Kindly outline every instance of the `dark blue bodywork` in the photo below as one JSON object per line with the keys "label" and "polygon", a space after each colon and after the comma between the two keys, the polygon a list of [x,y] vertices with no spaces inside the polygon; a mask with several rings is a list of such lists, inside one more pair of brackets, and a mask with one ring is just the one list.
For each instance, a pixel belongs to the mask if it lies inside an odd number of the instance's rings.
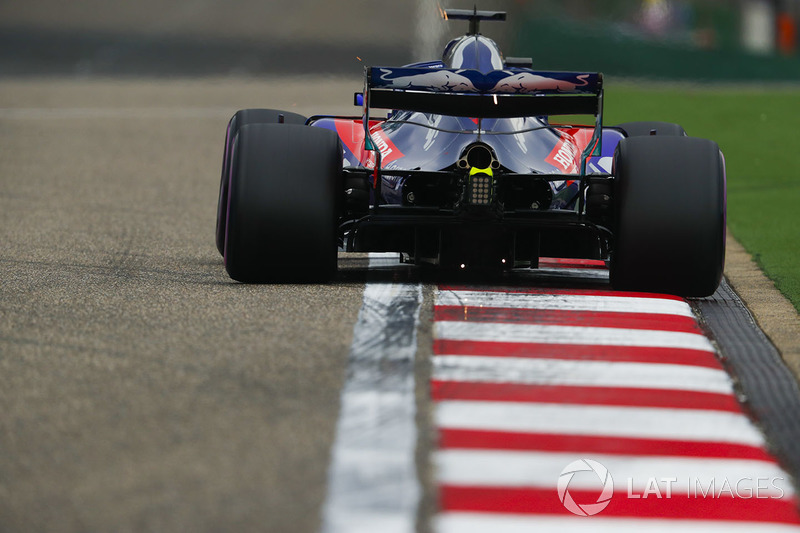
{"label": "dark blue bodywork", "polygon": [[[470,145],[480,141],[491,147],[504,171],[522,174],[564,174],[565,170],[547,159],[560,142],[566,141],[564,129],[551,126],[546,116],[484,119],[408,111],[395,111],[384,121],[371,128],[390,142],[403,155],[384,164],[382,168],[390,170],[413,169],[443,170],[452,167]],[[502,84],[501,91],[507,93],[525,93],[525,85],[516,81],[528,75],[529,71],[507,66],[495,41],[481,35],[467,35],[451,41],[445,48],[442,60],[410,64],[403,68],[391,68],[391,77],[383,78],[385,69],[373,69],[376,87],[379,83],[395,88],[440,91],[466,92],[491,89]],[[623,134],[617,130],[605,128],[598,149],[588,161],[587,172],[610,173],[610,159]],[[579,188],[576,183],[565,180],[550,181],[553,195],[549,209],[573,208]],[[390,204],[402,204],[403,176],[383,175],[383,200]],[[343,139],[345,166],[358,167],[363,164],[362,155],[347,139]],[[591,88],[596,79],[559,79],[571,90],[579,90],[582,83]],[[334,118],[318,118],[313,125],[336,130]],[[421,69],[429,70],[430,74],[411,76]],[[483,77],[477,78],[470,73],[482,73]],[[550,92],[559,93],[557,84]],[[553,76],[564,73],[548,73]]]}
{"label": "dark blue bodywork", "polygon": [[[601,182],[610,176],[614,150],[624,134],[615,128],[602,128],[602,75],[597,73],[536,71],[507,62],[495,42],[477,33],[476,12],[463,15],[471,21],[471,32],[448,43],[441,60],[410,64],[403,67],[367,67],[364,93],[358,99],[365,109],[362,117],[312,117],[308,124],[337,131],[342,142],[347,214],[342,221],[342,243],[348,251],[399,251],[414,261],[453,264],[515,265],[521,262],[534,265],[540,255],[607,258],[609,232],[588,217],[585,202],[591,175]],[[552,122],[552,115],[595,115],[596,125],[578,126]],[[467,250],[466,244],[478,237],[485,245],[480,255]],[[370,109],[390,109],[388,116],[370,116]]]}

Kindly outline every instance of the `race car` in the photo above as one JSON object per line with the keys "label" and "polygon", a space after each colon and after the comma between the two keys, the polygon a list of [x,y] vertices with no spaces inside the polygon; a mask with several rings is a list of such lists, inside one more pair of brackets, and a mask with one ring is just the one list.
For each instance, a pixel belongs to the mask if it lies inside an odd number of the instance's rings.
{"label": "race car", "polygon": [[[716,142],[687,136],[681,125],[662,122],[632,122],[609,127],[603,125],[603,74],[596,72],[535,71],[529,59],[504,57],[496,43],[479,32],[481,21],[505,21],[505,12],[449,9],[443,13],[448,20],[468,20],[469,32],[447,44],[441,59],[398,67],[365,67],[363,90],[355,94],[354,103],[362,108],[358,116],[305,116],[272,109],[248,109],[237,112],[229,122],[225,142],[215,238],[229,276],[243,282],[325,282],[336,278],[338,252],[397,252],[404,262],[455,270],[488,271],[537,268],[541,257],[580,258],[606,261],[614,289],[668,293],[696,297],[712,295],[721,281],[725,253],[726,185],[725,160]],[[590,124],[573,123],[572,117],[588,117]],[[379,117],[374,109],[389,110]]]}

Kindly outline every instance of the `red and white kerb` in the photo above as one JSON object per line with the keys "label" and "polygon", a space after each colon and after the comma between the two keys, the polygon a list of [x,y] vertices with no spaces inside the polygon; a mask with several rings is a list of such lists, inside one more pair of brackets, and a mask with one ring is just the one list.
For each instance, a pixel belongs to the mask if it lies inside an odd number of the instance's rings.
{"label": "red and white kerb", "polygon": [[[766,450],[764,438],[738,405],[729,375],[719,363],[714,346],[702,332],[688,304],[680,298],[663,295],[572,289],[568,290],[440,286],[436,299],[434,352],[431,391],[440,446],[433,456],[441,510],[434,520],[434,530],[443,533],[459,532],[526,533],[533,531],[673,531],[800,531],[796,497],[788,476]],[[595,507],[603,487],[594,472],[570,473],[565,498],[564,468],[585,458],[603,466],[613,478],[613,494]],[[545,262],[541,265],[559,268],[603,268],[601,263]]]}

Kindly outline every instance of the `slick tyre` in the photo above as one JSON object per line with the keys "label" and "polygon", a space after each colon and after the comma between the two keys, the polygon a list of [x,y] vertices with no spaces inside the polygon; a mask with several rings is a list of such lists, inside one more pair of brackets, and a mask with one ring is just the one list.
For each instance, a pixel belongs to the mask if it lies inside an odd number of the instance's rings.
{"label": "slick tyre", "polygon": [[295,124],[304,125],[307,119],[303,116],[295,113],[271,109],[243,109],[233,115],[228,124],[225,141],[219,193],[216,226],[216,245],[220,254],[224,254],[225,216],[227,207],[227,187],[229,179],[230,165],[230,157],[233,141],[240,127],[247,124],[266,123],[278,124],[280,120],[280,115],[284,115],[284,124]]}
{"label": "slick tyre", "polygon": [[226,270],[233,279],[244,282],[325,282],[334,278],[337,267],[337,225],[341,207],[342,151],[338,135],[327,129],[285,124],[251,124],[240,127],[233,142],[229,183],[224,252]]}
{"label": "slick tyre", "polygon": [[713,294],[720,282],[723,270],[725,250],[726,182],[724,159],[716,143],[704,139],[675,136],[643,136],[624,139],[618,145],[614,161],[615,233],[610,268],[611,283],[615,289],[667,293],[683,296],[703,297]]}
{"label": "slick tyre", "polygon": [[650,136],[652,131],[655,130],[655,136],[680,136],[682,137],[687,135],[683,127],[677,124],[665,122],[653,121],[644,121],[640,122],[630,122],[617,125],[616,127],[622,129],[628,137],[646,136]]}

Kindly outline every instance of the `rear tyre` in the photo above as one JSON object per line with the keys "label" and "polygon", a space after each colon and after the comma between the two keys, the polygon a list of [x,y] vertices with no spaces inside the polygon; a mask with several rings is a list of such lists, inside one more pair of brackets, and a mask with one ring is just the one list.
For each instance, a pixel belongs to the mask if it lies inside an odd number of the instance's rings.
{"label": "rear tyre", "polygon": [[723,270],[725,249],[725,215],[726,211],[724,159],[716,143],[709,140],[687,137],[646,136],[623,139],[618,145],[614,160],[615,172],[614,189],[616,230],[610,267],[611,283],[615,289],[669,293],[684,296],[708,296],[714,293],[720,282]]}
{"label": "rear tyre", "polygon": [[279,281],[322,282],[331,280],[335,276],[337,265],[337,224],[341,207],[342,151],[338,135],[331,130],[295,125],[251,124],[241,126],[233,142],[229,183],[224,252],[226,270],[233,279],[244,282],[272,282]]}
{"label": "rear tyre", "polygon": [[216,245],[220,254],[224,254],[225,219],[227,207],[227,187],[229,179],[230,165],[230,158],[233,141],[240,127],[248,124],[261,123],[280,123],[280,115],[284,115],[284,124],[304,124],[308,120],[304,116],[294,113],[270,109],[246,109],[236,112],[229,122],[226,133],[219,193],[216,227]]}
{"label": "rear tyre", "polygon": [[655,136],[685,136],[687,135],[683,127],[677,124],[657,121],[643,121],[639,122],[631,122],[620,124],[616,127],[621,129],[626,133],[628,137],[649,136],[654,129],[656,132]]}

